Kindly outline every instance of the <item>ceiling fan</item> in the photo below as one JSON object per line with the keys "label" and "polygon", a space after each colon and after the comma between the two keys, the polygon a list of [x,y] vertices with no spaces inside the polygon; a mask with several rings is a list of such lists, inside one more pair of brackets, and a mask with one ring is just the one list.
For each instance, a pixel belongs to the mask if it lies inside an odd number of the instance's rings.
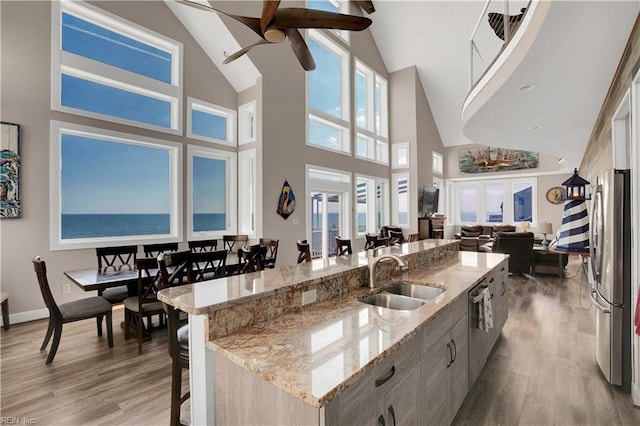
{"label": "ceiling fan", "polygon": [[[260,40],[253,44],[245,47],[227,57],[223,63],[227,64],[243,56],[252,48],[259,45],[279,43],[288,38],[293,51],[303,68],[307,71],[313,71],[316,66],[310,51],[299,30],[305,28],[329,29],[359,31],[368,28],[372,22],[369,18],[310,9],[300,8],[279,8],[281,1],[264,0],[262,13],[260,18],[242,16],[230,14],[208,5],[189,0],[175,0],[180,3],[204,10],[223,14],[240,22],[249,28],[259,36]],[[368,13],[375,10],[371,1],[358,1],[359,6]]]}

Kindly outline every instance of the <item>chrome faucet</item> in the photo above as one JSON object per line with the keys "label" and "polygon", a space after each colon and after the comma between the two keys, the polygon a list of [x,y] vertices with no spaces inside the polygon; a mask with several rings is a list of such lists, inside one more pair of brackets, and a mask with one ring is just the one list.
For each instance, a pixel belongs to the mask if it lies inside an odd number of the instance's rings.
{"label": "chrome faucet", "polygon": [[376,283],[375,279],[379,263],[384,260],[387,259],[395,260],[398,263],[397,270],[408,270],[408,265],[407,261],[395,255],[391,254],[385,254],[378,257],[374,257],[372,261],[369,265],[369,270],[370,274],[369,281],[369,288],[376,288]]}

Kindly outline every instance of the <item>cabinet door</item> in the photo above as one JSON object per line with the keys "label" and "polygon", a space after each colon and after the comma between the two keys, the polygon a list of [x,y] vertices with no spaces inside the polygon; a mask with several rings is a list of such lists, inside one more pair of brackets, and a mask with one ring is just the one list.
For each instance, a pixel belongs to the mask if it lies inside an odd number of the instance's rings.
{"label": "cabinet door", "polygon": [[448,398],[448,391],[449,369],[452,352],[449,333],[444,333],[446,334],[434,343],[430,350],[426,352],[421,361],[421,391],[418,398],[418,407],[420,415],[424,424],[435,425],[448,425],[451,419]]}
{"label": "cabinet door", "polygon": [[401,381],[396,384],[391,391],[388,392],[385,397],[381,415],[384,416],[387,426],[400,425],[411,425],[420,424],[422,418],[418,416],[419,394],[419,373],[420,369],[417,363]]}
{"label": "cabinet door", "polygon": [[452,329],[450,335],[454,356],[453,361],[449,368],[450,379],[449,380],[450,389],[449,396],[451,402],[450,406],[451,408],[450,419],[454,418],[468,391],[469,386],[468,365],[469,360],[468,341],[468,319],[466,314],[456,324]]}

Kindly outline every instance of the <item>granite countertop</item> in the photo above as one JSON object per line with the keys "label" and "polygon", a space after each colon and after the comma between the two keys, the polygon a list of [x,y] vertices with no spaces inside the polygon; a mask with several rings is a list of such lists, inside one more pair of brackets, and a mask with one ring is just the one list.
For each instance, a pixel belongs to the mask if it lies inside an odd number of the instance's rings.
{"label": "granite countertop", "polygon": [[[507,257],[501,254],[468,252],[459,252],[457,256],[436,268],[411,270],[395,276],[387,282],[380,282],[380,288],[396,280],[418,282],[448,289],[433,301],[413,311],[398,311],[367,305],[357,300],[373,291],[367,287],[362,287],[334,299],[310,305],[291,313],[247,327],[237,332],[207,343],[210,348],[280,388],[316,407],[320,407],[359,378],[437,316],[447,306],[460,297],[466,297],[467,290]],[[362,260],[352,260],[360,266]]]}

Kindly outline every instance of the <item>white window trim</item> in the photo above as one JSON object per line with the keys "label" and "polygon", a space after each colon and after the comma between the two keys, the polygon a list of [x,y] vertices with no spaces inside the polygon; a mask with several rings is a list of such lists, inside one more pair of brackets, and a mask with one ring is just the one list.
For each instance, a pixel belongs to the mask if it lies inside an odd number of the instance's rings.
{"label": "white window trim", "polygon": [[[382,223],[389,223],[389,179],[361,174],[355,174],[354,183],[354,193],[353,202],[356,207],[355,212],[356,216],[354,220],[355,235],[358,237],[362,237],[368,233],[377,233],[379,229],[376,229],[376,186],[379,182],[383,184],[383,188],[382,197],[384,209],[382,213]],[[359,178],[367,181],[367,222],[365,232],[360,232],[357,228],[358,224],[357,197],[357,186]]]}
{"label": "white window trim", "polygon": [[[214,238],[221,238],[226,234],[235,234],[237,229],[237,154],[233,152],[193,145],[187,145],[187,236],[188,240],[192,240]],[[225,230],[193,232],[193,162],[192,160],[195,156],[225,161],[226,165],[225,170],[225,181],[226,189],[225,194],[226,210],[225,214],[226,220],[226,225]]]}
{"label": "white window trim", "polygon": [[[365,103],[366,123],[365,127],[358,126],[357,117],[355,117],[354,123],[356,130],[356,137],[359,135],[372,141],[372,148],[368,149],[368,156],[363,156],[358,154],[357,149],[355,149],[355,157],[378,164],[389,165],[388,116],[388,84],[386,80],[357,58],[354,58],[354,68],[353,72],[354,84],[354,91],[353,95],[355,108],[356,89],[355,80],[357,73],[361,73],[365,75],[365,82],[366,86]],[[380,133],[376,133],[375,110],[375,88],[377,81],[386,89],[381,91],[380,112],[382,120]],[[379,143],[387,145],[382,159],[377,158],[375,146]]]}
{"label": "white window trim", "polygon": [[[432,163],[433,173],[441,176],[443,175],[444,163],[444,156],[436,151],[432,151]],[[440,169],[436,167],[437,164],[440,165]]]}
{"label": "white window trim", "polygon": [[253,100],[238,107],[238,146],[256,141],[257,119],[257,104],[255,100]]}
{"label": "white window trim", "polygon": [[[334,40],[319,30],[312,29],[307,32],[308,39],[312,39],[341,58],[341,85],[340,89],[341,97],[341,117],[334,116],[311,106],[309,100],[309,77],[307,73],[305,83],[305,88],[307,115],[306,125],[307,129],[306,145],[316,148],[351,155],[351,147],[350,122],[351,108],[350,75],[350,53],[345,48],[341,46]],[[311,143],[309,137],[309,121],[312,120],[329,126],[341,131],[341,150]]]}
{"label": "white window trim", "polygon": [[[257,179],[256,174],[257,170],[256,157],[256,148],[238,152],[238,229],[240,234],[246,234],[253,239],[257,238]],[[253,167],[249,167],[252,161]],[[253,217],[253,223],[251,223],[251,217]]]}
{"label": "white window trim", "polygon": [[[328,34],[329,34],[337,40],[338,40],[342,43],[349,45],[350,43],[350,31],[344,30],[323,30]],[[350,14],[350,2],[346,0],[326,0],[330,3],[334,4],[334,6],[338,6],[338,10],[337,13],[346,14]],[[307,8],[309,8],[309,1],[306,1]]]}
{"label": "white window trim", "polygon": [[[178,143],[103,129],[52,120],[50,124],[50,245],[51,251],[58,250],[93,248],[99,246],[114,246],[130,244],[170,242],[182,241],[182,213],[183,209],[182,176],[182,145]],[[170,233],[165,235],[151,235],[71,239],[61,240],[61,181],[60,177],[61,165],[61,137],[62,133],[89,137],[107,141],[133,144],[165,149],[171,153],[170,171],[171,185]]]}
{"label": "white window trim", "polygon": [[[51,109],[66,113],[178,135],[182,134],[183,64],[183,44],[90,4],[85,2],[62,0],[52,2],[51,33]],[[62,51],[62,12],[68,13],[88,21],[170,52],[173,59],[171,85],[154,79],[67,52]],[[62,105],[61,92],[61,77],[63,73],[101,84],[169,102],[171,106],[171,124],[169,128]]]}
{"label": "white window trim", "polygon": [[[392,169],[406,169],[410,168],[411,159],[410,152],[410,145],[408,141],[404,142],[396,143],[392,144]],[[398,164],[398,153],[396,149],[405,147],[407,151],[407,165],[402,165]]]}
{"label": "white window trim", "polygon": [[[191,97],[187,97],[187,138],[229,146],[236,146],[236,129],[237,115],[236,111],[225,107],[214,104]],[[225,118],[226,122],[226,139],[223,140],[193,133],[192,130],[192,112],[196,110],[210,115],[214,115]]]}
{"label": "white window trim", "polygon": [[[411,206],[411,184],[410,177],[409,173],[392,173],[392,184],[393,190],[396,196],[393,201],[392,206],[392,216],[393,226],[397,226],[404,229],[409,229],[411,225],[412,221]],[[399,219],[398,202],[397,198],[398,194],[397,189],[399,180],[406,179],[407,183],[407,225],[402,225],[399,223]]]}
{"label": "white window trim", "polygon": [[[343,199],[343,203],[341,215],[342,219],[341,226],[342,238],[350,238],[351,232],[350,221],[351,213],[351,205],[352,177],[350,172],[313,165],[306,164],[306,187],[305,192],[307,205],[312,192],[327,192],[341,194]],[[311,225],[308,214],[305,222],[307,239],[311,242]],[[326,174],[329,179],[324,179],[316,177],[310,177],[310,173],[317,171]],[[310,206],[308,211],[310,212]]]}

